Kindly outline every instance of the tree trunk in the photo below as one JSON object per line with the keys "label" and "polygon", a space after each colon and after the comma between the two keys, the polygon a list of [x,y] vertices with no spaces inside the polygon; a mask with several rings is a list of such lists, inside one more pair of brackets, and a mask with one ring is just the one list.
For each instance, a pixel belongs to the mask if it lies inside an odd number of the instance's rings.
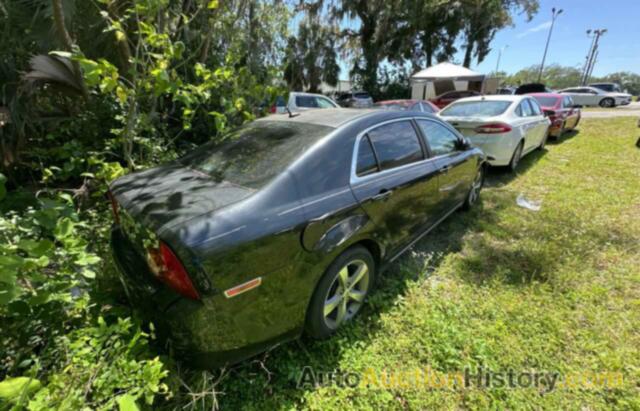
{"label": "tree trunk", "polygon": [[465,67],[470,68],[471,63],[472,59],[472,55],[474,47],[474,43],[472,40],[468,40],[466,47],[463,65]]}
{"label": "tree trunk", "polygon": [[[69,52],[73,52],[74,43],[66,27],[65,22],[62,0],[52,0],[52,4],[54,23],[56,30],[65,50]],[[72,59],[72,64],[74,69],[75,75],[81,87],[82,94],[85,100],[88,100],[89,94],[83,79],[79,63]]]}

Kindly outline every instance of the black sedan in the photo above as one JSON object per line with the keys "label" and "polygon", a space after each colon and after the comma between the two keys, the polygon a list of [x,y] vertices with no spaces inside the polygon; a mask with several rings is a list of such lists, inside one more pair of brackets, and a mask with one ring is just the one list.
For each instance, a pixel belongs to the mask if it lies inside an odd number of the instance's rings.
{"label": "black sedan", "polygon": [[220,144],[206,144],[174,163],[121,177],[111,185],[110,192],[116,223],[112,232],[112,247],[131,301],[142,308],[162,334],[168,335],[177,352],[198,366],[217,366],[237,362],[306,331],[312,338],[328,338],[358,313],[373,288],[375,280],[391,262],[456,209],[473,205],[477,201],[484,177],[484,155],[446,123],[427,113],[369,110],[327,109],[308,111],[298,116],[274,115],[250,123],[231,133]]}

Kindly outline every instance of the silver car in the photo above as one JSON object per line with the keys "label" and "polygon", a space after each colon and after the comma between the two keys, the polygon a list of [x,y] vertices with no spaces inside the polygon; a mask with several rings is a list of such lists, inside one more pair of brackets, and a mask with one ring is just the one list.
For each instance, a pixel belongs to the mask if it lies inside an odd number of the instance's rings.
{"label": "silver car", "polygon": [[511,170],[515,170],[521,158],[537,148],[544,148],[547,139],[550,122],[535,99],[526,95],[495,95],[464,98],[456,101],[441,111],[437,115],[448,122],[470,140],[471,144],[480,148],[485,152],[490,166],[509,166]]}
{"label": "silver car", "polygon": [[301,92],[290,92],[288,101],[285,105],[284,100],[285,99],[279,98],[271,112],[281,114],[285,113],[287,108],[292,112],[297,112],[310,109],[327,108],[339,108],[338,104],[330,98],[320,94]]}
{"label": "silver car", "polygon": [[363,91],[356,92],[352,92],[342,93],[338,98],[338,102],[342,107],[359,108],[369,108],[373,106],[373,99],[367,92]]}
{"label": "silver car", "polygon": [[620,105],[625,105],[630,103],[631,99],[631,95],[626,93],[610,92],[594,87],[582,86],[584,87],[576,87],[560,90],[559,93],[571,96],[576,105],[587,106],[614,107]]}

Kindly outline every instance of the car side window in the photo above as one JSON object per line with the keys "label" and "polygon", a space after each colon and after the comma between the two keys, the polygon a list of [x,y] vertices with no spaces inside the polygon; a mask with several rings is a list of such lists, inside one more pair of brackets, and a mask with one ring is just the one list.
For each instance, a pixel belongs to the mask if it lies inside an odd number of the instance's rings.
{"label": "car side window", "polygon": [[334,108],[334,105],[327,99],[317,97],[319,98],[316,98],[317,107],[322,108]]}
{"label": "car side window", "polygon": [[528,101],[531,106],[532,110],[534,116],[539,116],[543,115],[542,110],[537,102],[537,101],[529,99]]}
{"label": "car side window", "polygon": [[312,96],[296,96],[295,101],[297,107],[314,108],[318,107],[317,98]]}
{"label": "car side window", "polygon": [[432,153],[435,156],[448,154],[457,151],[459,138],[450,130],[444,126],[433,121],[423,120],[416,120],[422,132],[425,136],[427,140]]}
{"label": "car side window", "polygon": [[369,138],[377,156],[381,170],[385,170],[418,161],[424,159],[423,155],[422,148],[415,130],[409,121],[399,121],[380,126],[372,130],[368,134]]}
{"label": "car side window", "polygon": [[524,117],[530,117],[534,115],[531,107],[527,100],[523,100],[520,104],[522,115]]}
{"label": "car side window", "polygon": [[356,171],[357,176],[363,176],[368,175],[374,173],[378,171],[378,165],[376,157],[370,142],[369,137],[365,135],[360,141],[358,148],[358,153]]}

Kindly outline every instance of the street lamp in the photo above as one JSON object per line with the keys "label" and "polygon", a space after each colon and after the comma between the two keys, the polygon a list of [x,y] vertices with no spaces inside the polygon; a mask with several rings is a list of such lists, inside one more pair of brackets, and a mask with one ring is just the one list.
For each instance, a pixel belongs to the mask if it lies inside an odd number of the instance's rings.
{"label": "street lamp", "polygon": [[501,58],[502,53],[510,46],[508,45],[504,45],[499,51],[498,57],[495,70],[496,75],[498,74],[499,66]]}
{"label": "street lamp", "polygon": [[555,8],[556,7],[552,8],[552,19],[550,29],[548,35],[542,61],[539,72],[538,79],[538,83],[540,83],[545,62],[548,48],[555,21],[558,15],[559,16],[563,11],[563,9],[556,10]]}

